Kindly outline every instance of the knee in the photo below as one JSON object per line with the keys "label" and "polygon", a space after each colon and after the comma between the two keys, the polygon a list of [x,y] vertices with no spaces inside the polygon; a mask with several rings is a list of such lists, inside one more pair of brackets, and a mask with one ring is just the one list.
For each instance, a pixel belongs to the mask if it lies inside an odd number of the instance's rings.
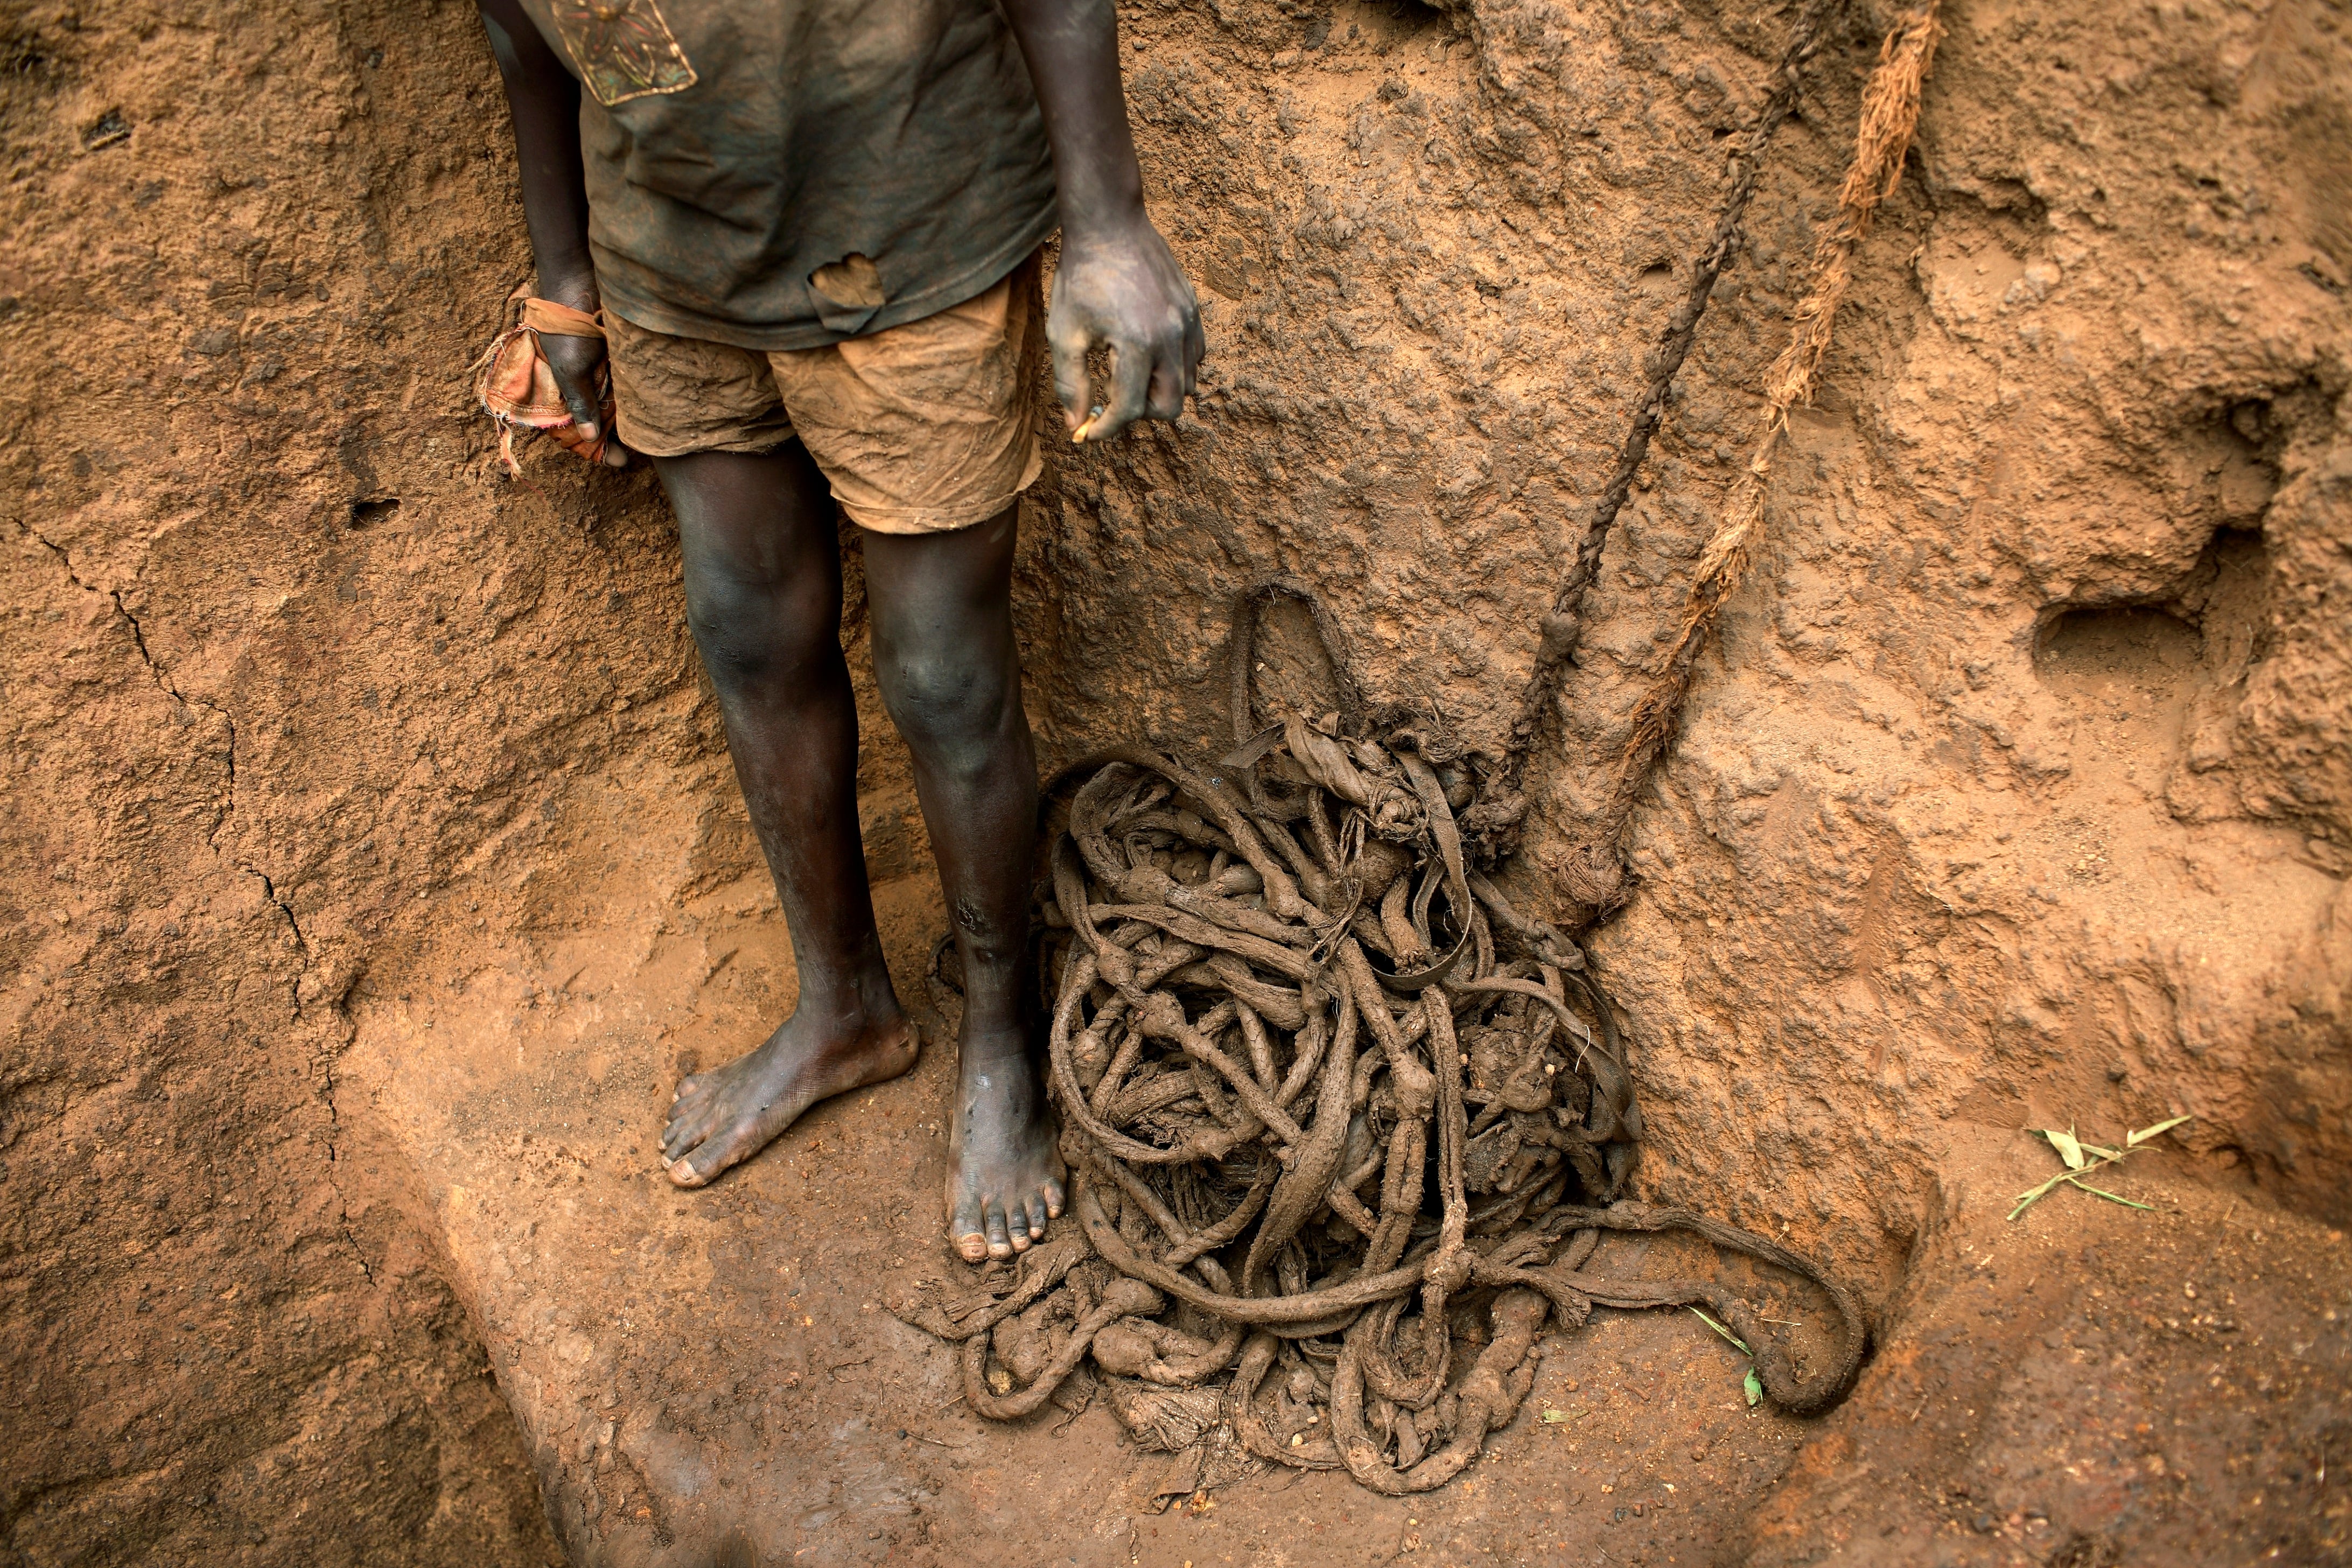
{"label": "knee", "polygon": [[688,626],[713,681],[723,689],[738,689],[803,676],[817,662],[838,652],[836,629],[814,595],[764,583],[719,579],[688,584]]}
{"label": "knee", "polygon": [[976,753],[1002,733],[1013,692],[1011,673],[976,649],[946,646],[944,642],[919,647],[877,648],[877,674],[887,710],[908,746],[935,762],[951,764],[961,754]]}

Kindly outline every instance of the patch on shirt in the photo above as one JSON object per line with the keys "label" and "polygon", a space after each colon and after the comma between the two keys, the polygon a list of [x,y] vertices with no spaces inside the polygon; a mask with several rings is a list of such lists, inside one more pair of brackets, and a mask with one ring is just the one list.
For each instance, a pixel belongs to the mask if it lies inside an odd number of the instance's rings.
{"label": "patch on shirt", "polygon": [[698,82],[697,73],[677,41],[655,0],[551,0],[553,23],[580,70],[583,81],[599,103],[609,108],[639,97],[680,92]]}

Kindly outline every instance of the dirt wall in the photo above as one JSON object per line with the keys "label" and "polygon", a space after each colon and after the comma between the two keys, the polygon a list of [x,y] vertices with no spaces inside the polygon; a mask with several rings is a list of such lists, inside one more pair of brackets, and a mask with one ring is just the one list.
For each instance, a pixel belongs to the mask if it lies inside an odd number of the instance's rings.
{"label": "dirt wall", "polygon": [[[499,478],[463,369],[528,271],[504,119],[470,7],[278,0],[9,13],[0,497],[5,499],[10,809],[0,910],[11,1048],[0,1065],[0,1311],[15,1419],[0,1551],[20,1561],[257,1563],[551,1557],[532,1481],[555,1499],[564,1542],[595,1557],[607,1530],[699,1485],[668,1412],[634,1428],[621,1324],[576,1295],[581,1247],[600,1222],[551,1106],[593,1110],[615,1184],[679,1052],[733,1048],[647,1004],[573,982],[594,963],[685,966],[682,995],[735,984],[746,1016],[789,995],[776,931],[731,969],[712,921],[759,925],[755,866],[685,631],[667,514],[644,473]],[[2345,421],[2352,191],[2347,15],[2323,0],[2270,5],[1949,6],[1917,149],[1775,487],[1770,541],[1634,828],[1636,891],[1595,961],[1623,1004],[1654,1142],[1643,1186],[1783,1231],[1872,1280],[1880,1305],[1940,1219],[1988,1129],[2193,1113],[2204,1177],[2340,1217],[2352,1144],[2352,481]],[[1019,581],[1040,747],[1050,766],[1137,732],[1213,745],[1226,733],[1223,638],[1232,594],[1283,570],[1316,584],[1348,626],[1375,697],[1431,707],[1474,746],[1497,751],[1537,625],[1714,215],[1727,137],[1746,122],[1789,23],[1777,7],[1472,4],[1124,7],[1129,78],[1154,210],[1201,286],[1213,352],[1196,416],[1107,451],[1059,455],[1026,517]],[[1576,913],[1563,874],[1712,516],[1742,459],[1885,15],[1859,5],[1772,145],[1747,249],[1724,279],[1592,603],[1513,876],[1531,905]],[[864,811],[879,880],[919,886],[925,851],[902,768],[869,700]],[[546,1082],[495,1109],[470,1073],[562,1020],[603,1099]],[[1286,638],[1265,672],[1276,693],[1316,689]],[[530,1174],[488,1204],[456,1160]],[[596,1043],[639,1028],[606,1094]]]}
{"label": "dirt wall", "polygon": [[[2345,16],[2330,5],[2127,9],[1953,6],[1908,174],[1862,253],[1819,405],[1801,417],[1771,496],[1769,544],[1697,682],[1685,736],[1634,825],[1638,897],[1598,944],[1640,1046],[1660,1149],[1654,1180],[1891,1267],[1925,1208],[1945,1121],[2139,1123],[2189,1110],[2211,1163],[2340,1215],[2348,1122],[2344,879],[2352,847],[2347,667]],[[1133,92],[1158,196],[1209,289],[1213,377],[1200,426],[1068,466],[1035,586],[1058,637],[1037,678],[1066,746],[1107,736],[1130,692],[1171,736],[1222,736],[1219,636],[1232,591],[1271,569],[1315,583],[1352,628],[1373,697],[1431,706],[1471,742],[1498,753],[1560,563],[1610,468],[1652,345],[1715,216],[1725,134],[1747,123],[1787,21],[1781,13],[1475,4],[1448,14],[1259,15],[1212,33],[1191,12],[1144,13]],[[1561,710],[1566,745],[1535,765],[1537,817],[1516,883],[1538,906],[1573,916],[1566,859],[1601,803],[1696,554],[1751,446],[1760,388],[1845,156],[1866,47],[1885,18],[1862,10],[1769,155],[1744,254],[1716,292],[1657,447],[1612,542]],[[1265,71],[1213,68],[1237,34],[1264,52]]]}
{"label": "dirt wall", "polygon": [[[573,508],[579,489],[502,489],[464,412],[463,368],[520,265],[496,89],[469,8],[205,6],[15,10],[6,25],[5,426],[7,752],[5,1124],[5,1334],[9,1415],[0,1560],[31,1563],[522,1563],[560,1560],[521,1442],[431,1237],[413,1224],[337,1090],[349,993],[385,931],[497,824],[533,810],[583,749],[565,735],[632,693],[677,691],[687,679],[669,556],[644,481]],[[614,633],[583,665],[514,631],[555,604],[563,626]]]}

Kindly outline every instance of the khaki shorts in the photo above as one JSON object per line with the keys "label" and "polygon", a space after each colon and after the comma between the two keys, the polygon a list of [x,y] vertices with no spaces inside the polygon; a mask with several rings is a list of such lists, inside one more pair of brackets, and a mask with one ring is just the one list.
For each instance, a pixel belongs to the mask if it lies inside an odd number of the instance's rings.
{"label": "khaki shorts", "polygon": [[811,350],[762,351],[656,332],[605,313],[619,437],[626,447],[651,457],[769,451],[798,436],[851,521],[877,533],[915,534],[951,531],[980,523],[1003,512],[1042,470],[1032,396],[1043,363],[1038,258],[975,298],[918,321]]}

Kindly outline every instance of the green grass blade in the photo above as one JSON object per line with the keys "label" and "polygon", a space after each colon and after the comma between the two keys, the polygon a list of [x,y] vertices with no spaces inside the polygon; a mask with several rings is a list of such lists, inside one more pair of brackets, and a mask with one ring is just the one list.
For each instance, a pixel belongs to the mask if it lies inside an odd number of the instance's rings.
{"label": "green grass blade", "polygon": [[2073,1178],[2074,1172],[2061,1173],[2019,1196],[2015,1205],[2007,1217],[2012,1222],[2023,1212],[2060,1184]]}
{"label": "green grass blade", "polygon": [[1752,1350],[1724,1324],[1696,1306],[1691,1305],[1688,1309],[1711,1329],[1744,1353],[1753,1355]]}
{"label": "green grass blade", "polygon": [[2074,1179],[2071,1184],[2080,1189],[2112,1202],[2138,1210],[2152,1211],[2154,1205],[2128,1199]]}

